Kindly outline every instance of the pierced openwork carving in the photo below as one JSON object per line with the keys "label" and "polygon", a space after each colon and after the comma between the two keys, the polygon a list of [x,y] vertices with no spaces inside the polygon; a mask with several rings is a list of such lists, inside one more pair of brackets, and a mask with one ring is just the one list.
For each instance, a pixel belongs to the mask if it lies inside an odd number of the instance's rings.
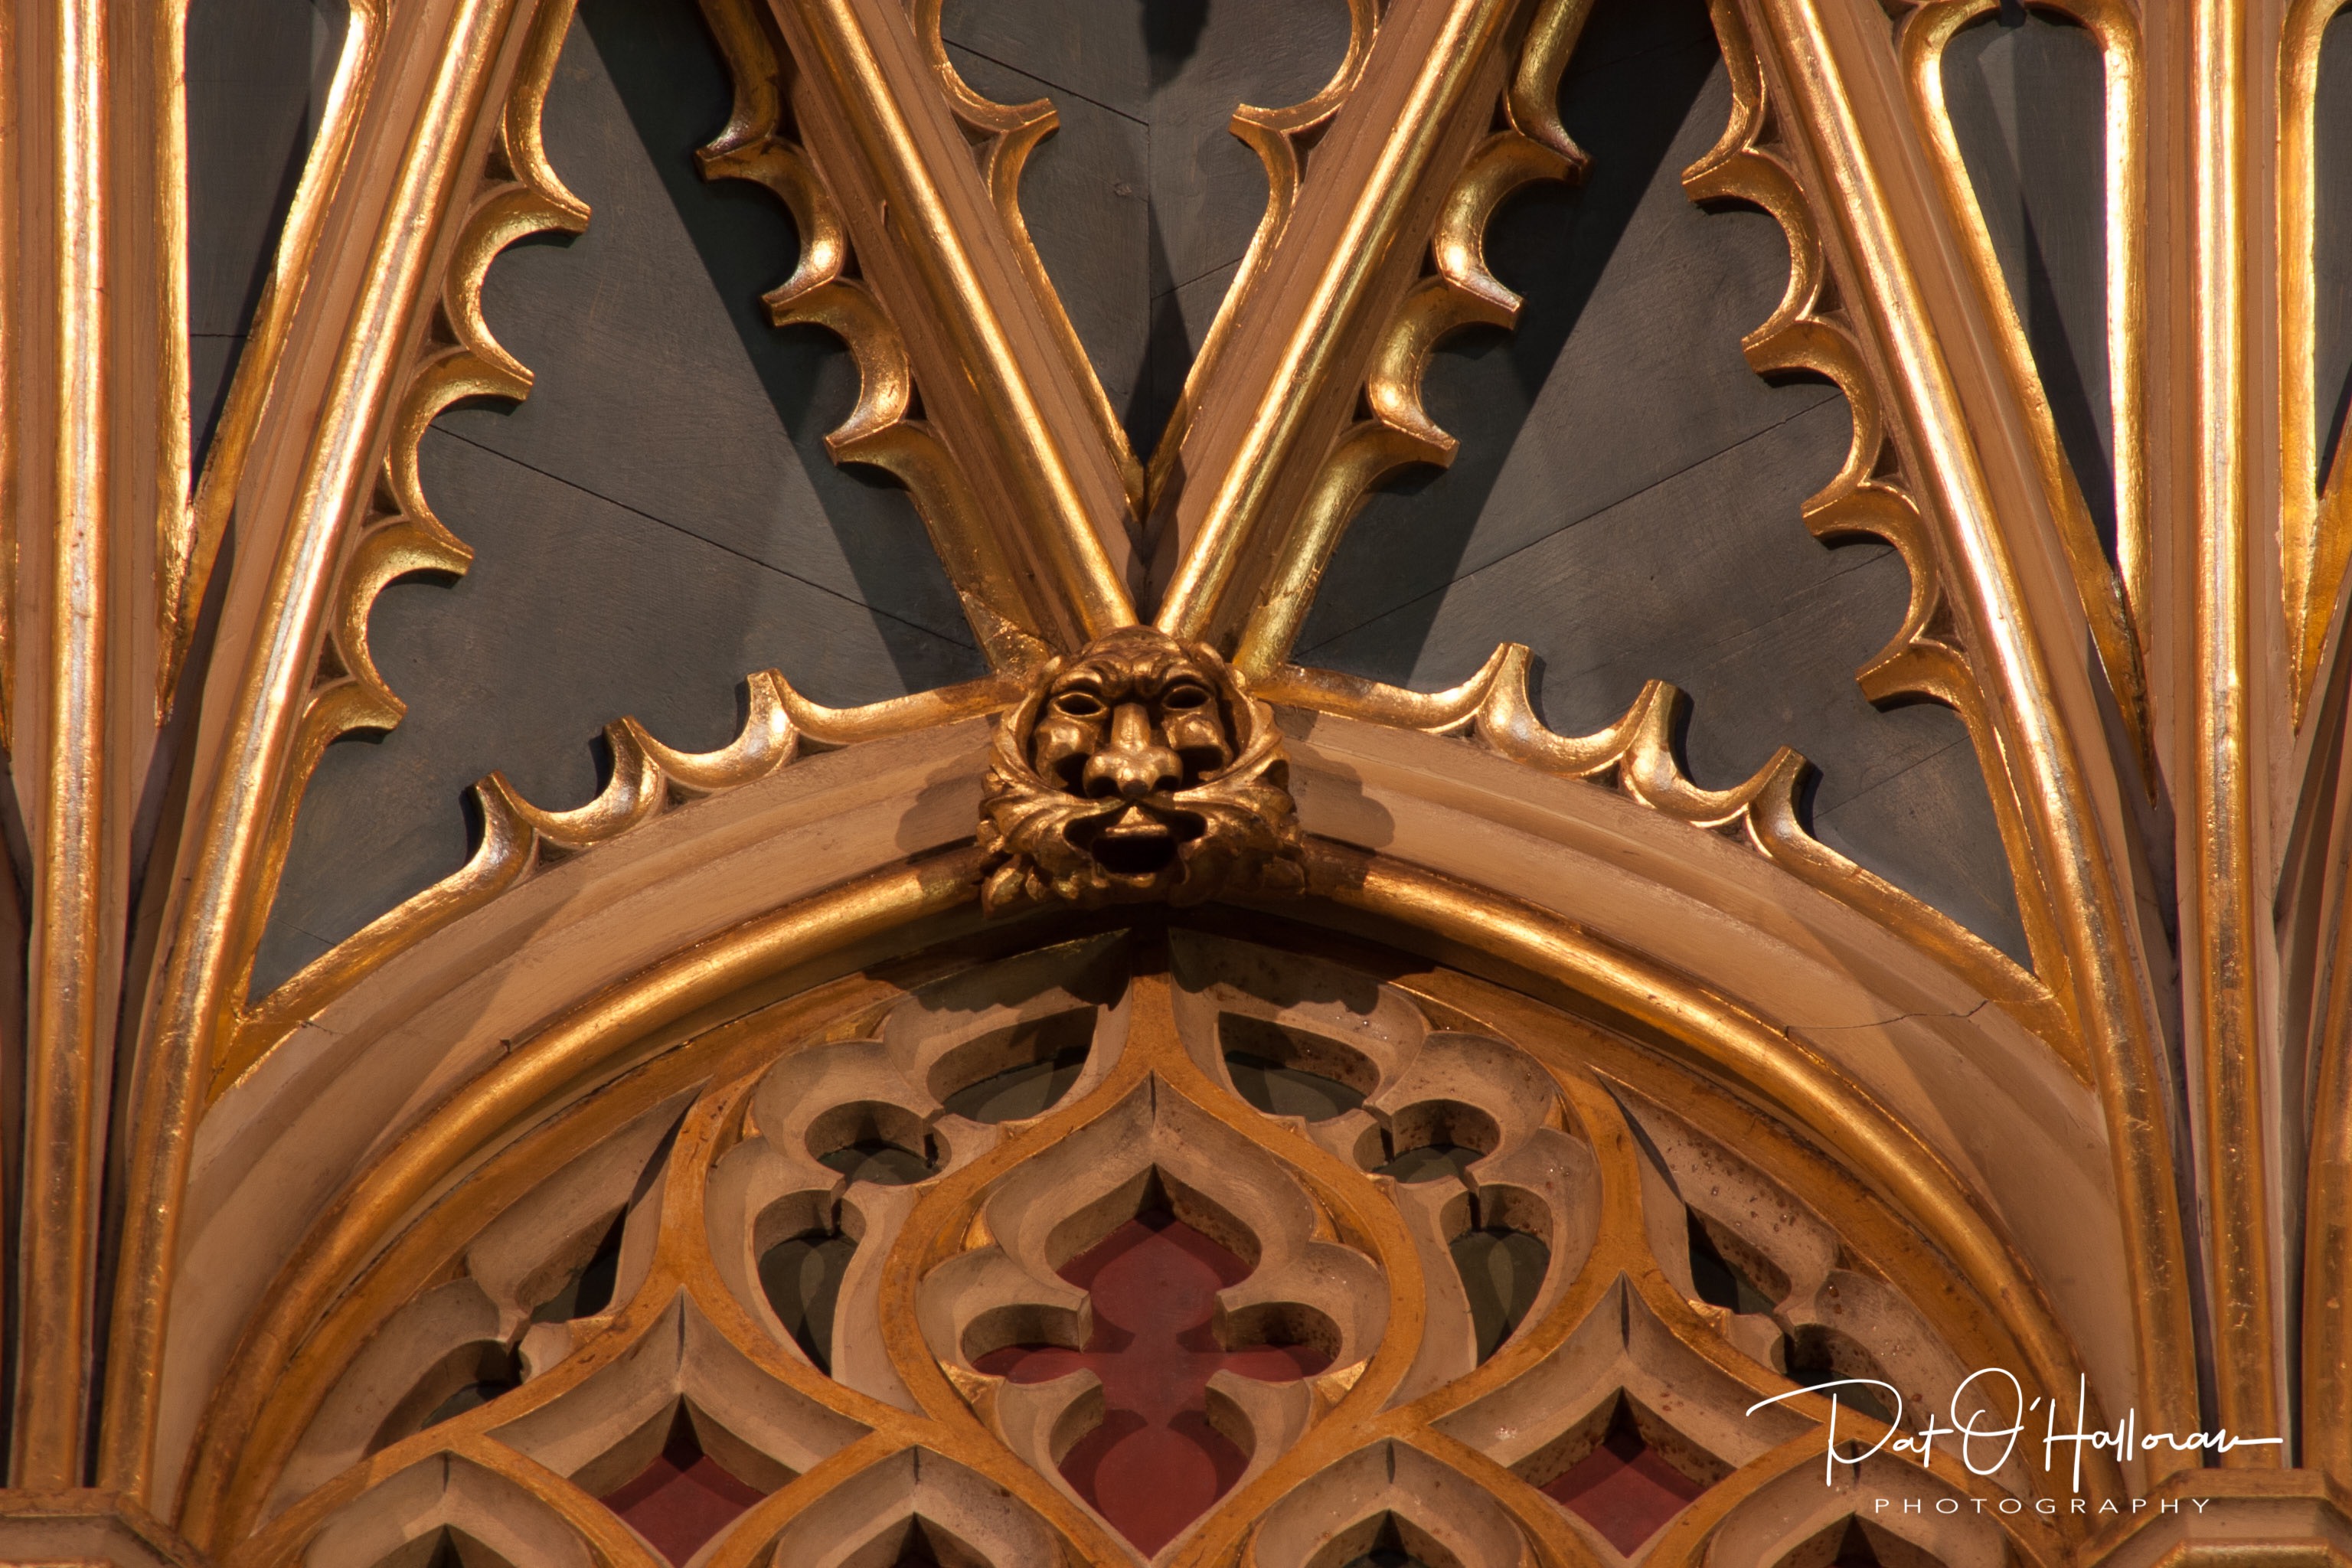
{"label": "pierced openwork carving", "polygon": [[1049,664],[1034,690],[1000,726],[982,809],[981,847],[1009,857],[985,884],[983,902],[993,912],[1027,900],[1055,899],[1086,906],[1157,899],[1191,905],[1228,890],[1297,891],[1304,888],[1303,842],[1273,714],[1211,648],[1150,627],[1129,626],[1098,638],[1076,656]]}
{"label": "pierced openwork carving", "polygon": [[[469,549],[433,512],[418,441],[464,399],[515,399],[530,384],[483,315],[482,282],[501,248],[589,216],[549,164],[540,110],[572,0],[331,6],[343,43],[333,81],[310,83],[310,138],[193,501],[187,494],[194,268],[231,258],[190,218],[191,150],[179,131],[233,124],[188,90],[213,16],[184,5],[51,7],[48,70],[14,73],[9,122],[58,156],[49,186],[7,204],[19,300],[57,374],[15,377],[0,696],[24,696],[22,1088],[8,1304],[11,1500],[0,1526],[102,1509],[144,1552],[250,1568],[877,1568],[1148,1560],[1191,1568],[1328,1568],[1390,1552],[1435,1567],[1975,1563],[2118,1554],[2074,1513],[1984,1508],[2048,1499],[2032,1479],[1892,1458],[1854,1479],[1933,1508],[1875,1523],[1809,1473],[1824,1446],[1817,1401],[1748,1421],[1739,1403],[1863,1366],[1932,1405],[1961,1366],[2015,1366],[2053,1407],[2078,1385],[2074,1342],[2095,1347],[2104,1398],[2185,1432],[2211,1417],[2301,1479],[2143,1455],[2141,1490],[2218,1490],[2232,1552],[2281,1509],[2341,1530],[2352,1477],[2340,729],[2327,664],[2352,489],[2325,468],[2315,406],[2312,156],[2325,1],[2057,0],[2105,46],[2105,232],[2117,466],[2129,472],[2159,415],[2162,466],[2118,498],[2120,589],[2092,547],[1937,105],[1937,49],[1993,0],[1714,0],[1735,113],[1692,195],[1773,214],[1790,247],[1789,288],[1748,340],[1758,371],[1829,378],[1852,412],[1853,443],[1804,512],[1822,535],[1871,534],[1902,554],[1911,605],[1861,676],[1874,700],[1927,697],[1959,710],[2000,816],[2032,974],[1829,854],[1802,831],[1794,758],[1707,791],[1676,766],[1671,691],[1589,737],[1556,734],[1527,702],[1524,648],[1454,693],[1320,692],[1287,663],[1322,561],[1391,468],[1451,450],[1422,392],[1431,346],[1455,324],[1507,321],[1516,307],[1478,254],[1508,191],[1577,162],[1553,117],[1585,0],[1348,0],[1351,39],[1331,84],[1290,110],[1240,110],[1234,129],[1265,160],[1266,218],[1139,489],[1099,386],[1050,299],[1011,199],[1043,112],[957,100],[931,0],[703,0],[737,82],[702,167],[774,191],[803,241],[772,318],[838,336],[859,374],[833,450],[903,482],[995,673],[962,687],[835,712],[756,676],[730,743],[682,754],[625,721],[609,731],[613,781],[596,801],[553,810],[483,785],[483,853],[274,994],[250,994],[303,787],[327,745],[401,721],[370,644],[370,606],[387,583],[466,570]],[[1189,763],[1160,683],[1150,699],[1010,725],[987,833],[971,844],[976,726],[902,751],[938,765],[896,832],[790,815],[849,791],[758,785],[809,748],[1005,711],[1037,668],[1137,617],[1202,639],[1269,697],[1475,738],[1507,757],[1745,839],[1858,920],[1586,791],[1439,800],[1430,774],[1494,766],[1458,748],[1391,747],[1390,798],[1495,831],[1433,867],[1296,834],[1265,709],[1213,664],[1215,725]],[[1626,874],[1555,893],[1496,870],[1516,839],[1630,824]],[[1282,926],[1264,910],[1181,905],[1297,884],[1341,928],[1472,955],[1492,984]],[[1115,1416],[1207,1467],[1150,1526],[1118,1500]],[[704,914],[690,891],[822,844],[802,894]],[[1145,1342],[1184,1361],[1174,1405],[1145,1409],[1131,1376]],[[1163,1315],[1134,1316],[1122,1294],[1146,1262],[1182,1278]],[[2134,622],[2155,538],[2188,590]],[[2028,1021],[2092,1092],[2077,1094],[1976,998]],[[1835,975],[1835,1016],[1792,1016],[1790,975]],[[2163,745],[2143,732],[2146,671],[2167,670]],[[480,920],[557,858],[601,855]],[[689,798],[753,786],[698,821],[663,820]],[[2028,1165],[1983,1127],[2013,1102]]]}
{"label": "pierced openwork carving", "polygon": [[[383,1568],[450,1538],[511,1568],[797,1568],[801,1564],[1255,1563],[1256,1568],[1329,1568],[1385,1549],[1474,1568],[1622,1562],[1780,1563],[1848,1528],[1860,1494],[1923,1502],[1866,1521],[1902,1562],[2051,1563],[2080,1527],[2021,1506],[2043,1478],[2020,1463],[1979,1478],[1951,1459],[1871,1458],[1853,1488],[1821,1485],[1827,1398],[1802,1394],[1749,1415],[1757,1401],[1834,1375],[1865,1375],[1943,1410],[1971,1364],[2020,1363],[1932,1246],[1820,1154],[1654,1055],[1487,984],[1368,950],[1298,951],[1270,923],[1242,940],[1147,911],[1137,926],[990,961],[937,953],[753,1010],[656,1056],[529,1128],[407,1222],[289,1342],[249,1420],[220,1405],[188,1487],[207,1544],[249,1568]],[[1840,1434],[1884,1432],[1865,1401],[1843,1401]]]}

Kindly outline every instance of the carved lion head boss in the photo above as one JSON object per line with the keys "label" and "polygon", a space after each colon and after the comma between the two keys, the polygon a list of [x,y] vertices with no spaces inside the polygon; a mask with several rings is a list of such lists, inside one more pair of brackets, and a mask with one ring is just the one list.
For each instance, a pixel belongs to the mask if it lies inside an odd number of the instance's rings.
{"label": "carved lion head boss", "polygon": [[1273,712],[1211,648],[1148,626],[1117,628],[1044,668],[1027,696],[1000,724],[982,807],[980,846],[1006,858],[984,883],[983,906],[992,914],[1033,900],[1058,900],[1086,906],[1158,900],[1192,905],[1224,892],[1295,892],[1304,889],[1303,842]]}

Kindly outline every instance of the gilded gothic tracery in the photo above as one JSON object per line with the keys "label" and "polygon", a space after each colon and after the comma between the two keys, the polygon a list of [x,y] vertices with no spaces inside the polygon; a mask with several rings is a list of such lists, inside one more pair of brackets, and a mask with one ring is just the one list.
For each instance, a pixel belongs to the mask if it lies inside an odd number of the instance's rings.
{"label": "gilded gothic tracery", "polygon": [[[1818,1425],[1793,1412],[1744,1419],[1777,1378],[1826,1366],[1902,1392],[1859,1406],[1952,1403],[1968,1358],[1992,1351],[1969,1314],[1935,1326],[1920,1307],[1961,1289],[1924,1248],[1889,1244],[1887,1212],[1851,1187],[1827,1215],[1790,1194],[1809,1158],[1787,1141],[1727,1144],[1728,1102],[1698,1107],[1696,1124],[1654,1102],[1654,1068],[1623,1082],[1571,1064],[1597,1037],[1538,1008],[1512,1016],[1543,1036],[1514,1043],[1460,1010],[1481,988],[1439,973],[1399,985],[1327,959],[1148,924],[977,966],[944,954],[948,973],[913,987],[863,983],[697,1039],[698,1094],[671,1065],[625,1074],[537,1142],[517,1146],[451,1194],[365,1272],[318,1335],[364,1350],[277,1384],[232,1378],[259,1405],[215,1407],[211,1429],[257,1435],[199,1483],[230,1500],[215,1530],[255,1537],[256,1561],[370,1562],[424,1528],[457,1530],[497,1555],[612,1552],[650,1562],[599,1516],[685,1424],[688,1451],[775,1496],[723,1522],[709,1561],[846,1562],[916,1531],[984,1562],[1109,1561],[1253,1537],[1256,1563],[1346,1561],[1386,1532],[1466,1564],[1632,1555],[1697,1499],[1647,1561],[1688,1561],[1711,1528],[1756,1539],[1740,1561],[1772,1562],[1847,1506],[1816,1486]],[[1118,1445],[1152,1428],[1114,1373],[1026,1373],[1017,1346],[1126,1345],[1088,1260],[1138,1222],[1229,1260],[1209,1332],[1231,1352],[1267,1349],[1206,1379],[1193,1436],[1171,1440],[1145,1484],[1118,1474]],[[1897,1513],[1887,1532],[1960,1562],[2051,1558],[2065,1534]],[[2044,1486],[2019,1461],[1979,1481],[1956,1464],[1894,1484],[1912,1497],[2033,1495]],[[864,1483],[796,1504],[782,1483],[852,1455]],[[436,1454],[478,1480],[420,1482]],[[846,1250],[809,1286],[808,1253]],[[577,1286],[611,1256],[593,1301]]]}
{"label": "gilded gothic tracery", "polygon": [[[312,114],[208,425],[198,410],[190,72],[205,6],[22,0],[4,28],[0,674],[20,989],[0,994],[5,1561],[269,1568],[998,1568],[1057,1563],[1308,1568],[2326,1563],[2352,1559],[2352,1121],[2346,980],[2342,488],[2331,433],[2326,4],[1707,0],[1708,146],[1666,171],[1676,202],[1769,220],[1787,280],[1734,345],[1738,374],[1827,387],[1847,435],[1786,527],[1882,547],[1905,592],[1852,684],[1875,709],[1932,704],[1969,760],[2000,897],[1967,907],[1823,826],[1822,770],[1780,737],[1745,777],[1696,766],[1687,671],[1646,669],[1581,733],[1525,626],[1454,685],[1368,674],[1307,629],[1366,509],[1490,435],[1450,408],[1445,354],[1520,332],[1542,288],[1496,260],[1507,212],[1579,186],[1604,164],[1566,116],[1598,0],[1333,0],[1328,54],[1297,97],[1216,101],[1264,187],[1223,266],[1166,282],[1199,311],[1161,399],[1113,392],[1097,316],[1050,238],[1051,138],[1113,108],[1059,85],[1030,101],[942,0],[698,0],[690,25],[724,79],[724,121],[662,177],[786,216],[796,252],[766,257],[757,333],[822,332],[851,383],[820,445],[907,507],[915,565],[856,531],[855,569],[931,584],[961,673],[848,702],[787,661],[747,672],[732,732],[685,746],[657,720],[607,710],[594,792],[564,805],[502,752],[471,784],[467,852],[283,963],[270,952],[308,814],[340,790],[337,743],[416,726],[385,619],[400,593],[495,572],[501,537],[469,538],[437,457],[467,410],[546,397],[491,299],[525,241],[597,237],[618,216],[549,132],[589,0],[357,0],[312,37]],[[2096,342],[2065,345],[1992,204],[1952,81],[1974,29],[2071,27],[2095,81],[2095,169]],[[697,408],[679,458],[719,473],[761,437]],[[1642,80],[1652,50],[1612,38],[1592,71]]]}

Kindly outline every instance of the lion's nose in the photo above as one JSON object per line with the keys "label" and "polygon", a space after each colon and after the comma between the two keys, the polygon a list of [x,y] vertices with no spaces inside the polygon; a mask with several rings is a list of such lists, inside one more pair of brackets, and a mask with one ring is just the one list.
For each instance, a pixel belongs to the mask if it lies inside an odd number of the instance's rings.
{"label": "lion's nose", "polygon": [[1181,785],[1181,763],[1175,752],[1155,738],[1148,710],[1140,703],[1123,703],[1115,709],[1108,744],[1087,762],[1082,779],[1085,795],[1095,799],[1114,795],[1136,801],[1160,789],[1173,791]]}

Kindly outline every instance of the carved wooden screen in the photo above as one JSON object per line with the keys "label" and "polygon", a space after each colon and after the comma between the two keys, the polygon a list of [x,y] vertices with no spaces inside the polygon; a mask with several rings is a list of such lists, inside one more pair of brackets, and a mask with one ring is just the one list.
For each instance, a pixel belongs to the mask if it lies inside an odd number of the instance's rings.
{"label": "carved wooden screen", "polygon": [[[963,1568],[1087,1563],[1316,1568],[2344,1562],[2352,1555],[2352,1077],[2347,1079],[2343,484],[2347,94],[2332,0],[1327,0],[1323,11],[1140,0],[1135,78],[1038,77],[1108,13],[1023,0],[350,0],[262,25],[264,1],[9,0],[1,29],[1,675],[13,887],[0,1020],[7,1466],[0,1561],[260,1568]],[[1129,173],[1238,159],[1244,195],[1164,227]],[[523,732],[585,715],[602,755],[541,770]],[[1150,94],[1199,47],[1202,104],[1150,122]],[[1240,96],[1251,55],[1297,91],[1270,106]],[[489,694],[521,670],[542,715],[520,723]],[[1104,279],[1143,300],[1113,353]],[[655,706],[606,698],[609,650]]]}
{"label": "carved wooden screen", "polygon": [[[221,1500],[205,1525],[255,1563],[370,1564],[447,1545],[464,1561],[753,1563],[1118,1562],[1141,1556],[1287,1564],[1360,1563],[1384,1547],[1432,1563],[1801,1562],[1816,1541],[1880,1542],[1891,1561],[2057,1560],[2069,1531],[2024,1505],[2064,1491],[1997,1440],[1922,1468],[1875,1458],[1824,1487],[1825,1397],[1750,1415],[1797,1380],[1845,1379],[1843,1430],[1909,1407],[1948,1409],[1970,1366],[2032,1363],[2043,1324],[2007,1321],[1915,1230],[1821,1154],[1624,1037],[1491,984],[1273,921],[1138,923],[1004,957],[1002,937],[925,952],[707,1026],[656,1059],[617,1070],[519,1137],[454,1102],[363,1183],[440,1194],[391,1231],[368,1203],[319,1238],[314,1256],[372,1258],[339,1296],[292,1277],[269,1313],[303,1353],[233,1366],[199,1440],[198,1495]],[[1999,1384],[1976,1405],[1990,1426],[2013,1401]],[[452,1184],[451,1152],[498,1148]],[[2029,1376],[2037,1393],[2073,1374],[2063,1363]]]}

